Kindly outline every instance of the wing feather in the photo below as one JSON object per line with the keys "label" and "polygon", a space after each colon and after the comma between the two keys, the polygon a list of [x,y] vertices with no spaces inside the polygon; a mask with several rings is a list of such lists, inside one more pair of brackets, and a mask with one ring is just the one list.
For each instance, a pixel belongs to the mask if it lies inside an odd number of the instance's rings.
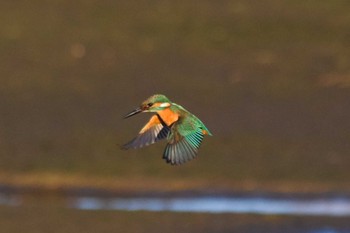
{"label": "wing feather", "polygon": [[134,139],[127,143],[122,146],[123,149],[128,149],[132,148],[135,149],[150,145],[158,141],[166,138],[170,131],[170,128],[167,126],[162,124],[159,120],[157,115],[154,115],[150,120],[142,129],[139,133]]}
{"label": "wing feather", "polygon": [[163,154],[163,159],[165,159],[167,163],[169,163],[173,165],[177,165],[182,164],[195,158],[204,136],[201,128],[191,124],[192,122],[180,121],[173,124],[169,133],[168,138],[168,143]]}

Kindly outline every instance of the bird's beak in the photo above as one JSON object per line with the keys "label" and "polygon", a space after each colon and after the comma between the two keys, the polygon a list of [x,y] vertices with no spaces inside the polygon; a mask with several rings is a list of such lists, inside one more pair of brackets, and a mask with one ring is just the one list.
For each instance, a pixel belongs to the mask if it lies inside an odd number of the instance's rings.
{"label": "bird's beak", "polygon": [[143,111],[144,110],[140,107],[132,111],[126,115],[125,114],[124,119],[127,118],[128,118],[139,113]]}

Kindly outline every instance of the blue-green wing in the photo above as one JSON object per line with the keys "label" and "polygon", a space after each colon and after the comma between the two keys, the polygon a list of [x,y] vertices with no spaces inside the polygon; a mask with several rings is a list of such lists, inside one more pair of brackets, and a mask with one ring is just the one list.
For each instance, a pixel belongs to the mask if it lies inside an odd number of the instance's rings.
{"label": "blue-green wing", "polygon": [[181,121],[177,122],[172,125],[170,133],[168,137],[168,143],[166,147],[164,152],[163,157],[167,162],[173,165],[179,165],[191,160],[196,157],[199,148],[204,137],[202,129],[200,125],[196,125],[195,122],[187,121]]}

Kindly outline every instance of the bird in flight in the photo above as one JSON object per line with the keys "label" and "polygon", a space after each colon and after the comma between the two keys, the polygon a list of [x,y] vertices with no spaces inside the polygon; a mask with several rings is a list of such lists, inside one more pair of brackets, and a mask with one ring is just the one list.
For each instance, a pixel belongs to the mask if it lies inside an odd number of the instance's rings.
{"label": "bird in flight", "polygon": [[153,112],[156,114],[151,117],[149,121],[140,131],[134,139],[122,146],[123,149],[138,148],[150,145],[163,139],[167,139],[167,144],[163,154],[163,159],[172,165],[179,165],[191,160],[196,156],[204,135],[212,135],[203,123],[195,116],[179,105],[170,101],[165,95],[156,94],[145,100],[139,107],[127,114],[124,118],[128,118],[142,112]]}

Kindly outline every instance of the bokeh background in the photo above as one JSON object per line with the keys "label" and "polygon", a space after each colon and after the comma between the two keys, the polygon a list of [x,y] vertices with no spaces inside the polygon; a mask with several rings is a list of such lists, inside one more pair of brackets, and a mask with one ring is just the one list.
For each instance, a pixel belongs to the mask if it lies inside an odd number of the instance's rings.
{"label": "bokeh background", "polygon": [[[1,1],[0,9],[0,182],[18,187],[39,187],[45,190],[59,190],[66,187],[90,187],[121,192],[126,191],[184,191],[205,192],[242,191],[315,192],[348,192],[350,188],[350,130],[350,2],[342,0],[322,1],[236,0],[203,1],[185,0],[104,1],[84,0],[73,1],[59,0],[53,1],[36,0],[32,1]],[[165,143],[160,143],[141,150],[129,151],[120,150],[120,146],[134,137],[151,115],[144,114],[125,120],[121,117],[139,105],[145,98],[156,93],[164,94],[199,117],[215,136],[205,138],[198,157],[186,165],[174,167],[165,164],[161,158]],[[41,214],[27,216],[28,209],[14,210],[5,208],[0,211],[0,219],[10,232],[22,229],[4,216],[22,216],[29,229],[43,230],[66,212],[50,210],[46,222],[36,221]],[[70,213],[82,222],[97,218],[96,230],[109,231],[114,219],[90,213],[82,218],[78,213]],[[210,224],[207,216],[202,218],[196,215],[193,220],[200,231],[213,229],[232,230],[226,224],[232,221],[214,223],[207,228],[200,228],[201,224]],[[81,222],[77,221],[78,227],[71,222],[66,224],[66,230],[74,232],[85,229]],[[158,215],[147,218],[149,226],[142,229],[152,230]],[[168,231],[185,231],[187,224],[178,229],[169,227]],[[117,213],[130,222],[132,214]],[[285,224],[298,225],[298,220],[289,220]],[[35,212],[48,211],[44,204]],[[128,232],[141,232],[135,227]],[[61,232],[63,226],[59,224],[56,229]],[[164,225],[175,226],[169,220]],[[244,232],[247,228],[235,226]],[[251,223],[256,220],[242,220]]]}

